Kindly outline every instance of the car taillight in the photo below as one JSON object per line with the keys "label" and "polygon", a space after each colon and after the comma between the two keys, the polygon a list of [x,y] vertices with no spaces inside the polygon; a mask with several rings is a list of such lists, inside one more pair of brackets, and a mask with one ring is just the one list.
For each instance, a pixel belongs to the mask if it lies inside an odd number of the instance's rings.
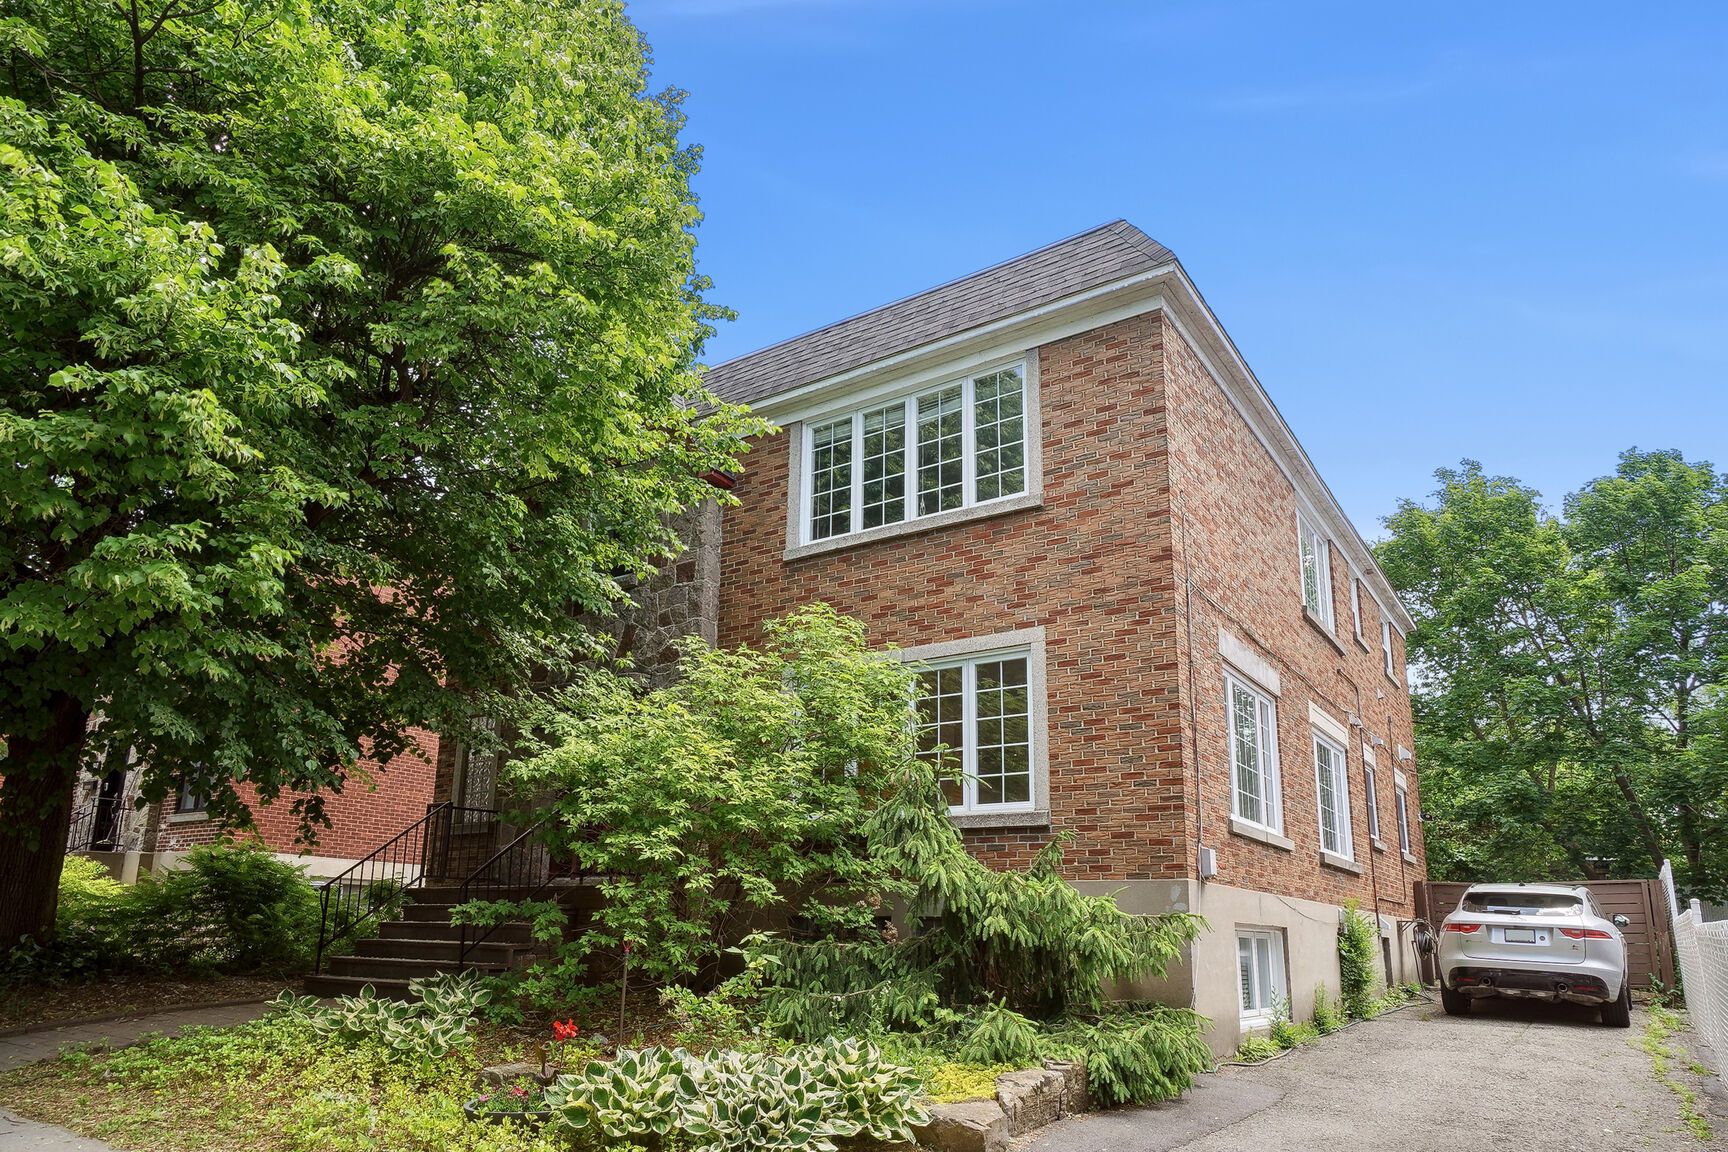
{"label": "car taillight", "polygon": [[1570,939],[1597,939],[1608,940],[1614,938],[1607,931],[1596,929],[1574,928],[1561,928],[1560,931],[1563,936]]}
{"label": "car taillight", "polygon": [[1443,930],[1447,932],[1453,932],[1467,934],[1476,932],[1481,928],[1481,924],[1463,923],[1448,923],[1443,926]]}

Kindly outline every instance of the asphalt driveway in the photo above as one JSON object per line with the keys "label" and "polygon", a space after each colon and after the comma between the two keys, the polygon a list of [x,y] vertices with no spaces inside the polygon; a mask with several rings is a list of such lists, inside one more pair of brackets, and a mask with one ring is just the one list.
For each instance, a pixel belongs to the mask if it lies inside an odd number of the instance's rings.
{"label": "asphalt driveway", "polygon": [[[1607,1029],[1581,1008],[1495,1001],[1478,1005],[1471,1018],[1447,1018],[1436,1003],[1424,1003],[1363,1023],[1271,1063],[1251,1068],[1229,1068],[1206,1078],[1184,1099],[1156,1107],[1085,1115],[1045,1128],[1024,1143],[1024,1152],[1347,1152],[1375,1150],[1454,1152],[1477,1149],[1696,1152],[1705,1147],[1680,1121],[1680,1099],[1655,1078],[1651,1056],[1639,1047],[1647,1017],[1635,1009],[1631,1030]],[[1698,1092],[1718,1135],[1707,1147],[1728,1146],[1728,1115],[1717,1079],[1700,1077],[1687,1070],[1694,1048],[1670,1066],[1670,1074]],[[1688,1033],[1668,1042],[1682,1049],[1695,1043]]]}

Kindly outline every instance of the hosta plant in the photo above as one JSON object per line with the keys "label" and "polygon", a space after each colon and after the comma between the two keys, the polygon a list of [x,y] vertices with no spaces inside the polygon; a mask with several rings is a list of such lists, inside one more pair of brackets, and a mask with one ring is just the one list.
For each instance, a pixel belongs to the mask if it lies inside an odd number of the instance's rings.
{"label": "hosta plant", "polygon": [[592,1063],[581,1073],[559,1077],[545,1094],[557,1120],[571,1129],[596,1129],[608,1139],[661,1139],[677,1131],[690,1152],[750,1152],[784,1149],[832,1152],[838,1139],[909,1140],[911,1126],[929,1119],[918,1099],[922,1084],[913,1070],[887,1062],[873,1045],[831,1038],[822,1044],[801,1047],[782,1055],[725,1051],[698,1056],[682,1049],[653,1048],[623,1052],[612,1064]]}
{"label": "hosta plant", "polygon": [[378,997],[370,984],[357,996],[341,996],[328,1006],[311,997],[284,991],[272,1005],[277,1013],[308,1022],[320,1035],[349,1042],[372,1041],[384,1048],[392,1057],[422,1061],[438,1059],[467,1040],[471,1018],[492,996],[472,975],[446,975],[410,981],[408,990],[419,999],[403,1002]]}

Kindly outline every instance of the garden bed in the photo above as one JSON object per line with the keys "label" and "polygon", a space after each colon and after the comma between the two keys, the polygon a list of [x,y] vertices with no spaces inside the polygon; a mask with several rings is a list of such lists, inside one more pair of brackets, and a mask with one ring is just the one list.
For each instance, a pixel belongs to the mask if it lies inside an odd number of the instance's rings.
{"label": "garden bed", "polygon": [[216,1004],[270,999],[294,981],[287,978],[249,975],[233,976],[215,975],[163,977],[155,976],[119,977],[84,982],[8,984],[0,1001],[0,1034],[41,1027],[110,1020],[185,1007],[208,1007]]}

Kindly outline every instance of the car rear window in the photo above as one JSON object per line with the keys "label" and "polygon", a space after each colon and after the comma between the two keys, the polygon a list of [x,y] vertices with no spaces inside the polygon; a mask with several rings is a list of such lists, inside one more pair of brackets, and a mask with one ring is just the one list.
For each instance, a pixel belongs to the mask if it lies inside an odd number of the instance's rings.
{"label": "car rear window", "polygon": [[1483,890],[1466,893],[1461,906],[1463,911],[1477,913],[1495,913],[1537,916],[1549,915],[1555,916],[1580,914],[1583,910],[1582,900],[1577,896],[1569,894],[1532,892],[1516,890],[1506,891]]}

